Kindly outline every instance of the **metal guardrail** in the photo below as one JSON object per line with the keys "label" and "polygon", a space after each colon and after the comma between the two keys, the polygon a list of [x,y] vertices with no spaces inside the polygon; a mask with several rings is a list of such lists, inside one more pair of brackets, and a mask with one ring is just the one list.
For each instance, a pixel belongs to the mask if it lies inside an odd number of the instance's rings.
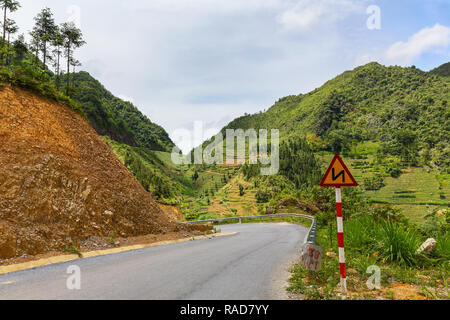
{"label": "metal guardrail", "polygon": [[232,221],[239,221],[240,224],[244,220],[252,220],[265,218],[265,219],[269,218],[286,217],[292,217],[305,219],[313,221],[307,235],[305,238],[304,243],[310,243],[315,244],[316,240],[317,232],[317,224],[316,219],[312,216],[300,214],[293,214],[287,213],[289,214],[275,214],[259,216],[238,217],[234,217],[215,219],[205,220],[193,221],[189,221],[186,223],[193,224],[212,223],[216,223],[220,224],[221,222]]}

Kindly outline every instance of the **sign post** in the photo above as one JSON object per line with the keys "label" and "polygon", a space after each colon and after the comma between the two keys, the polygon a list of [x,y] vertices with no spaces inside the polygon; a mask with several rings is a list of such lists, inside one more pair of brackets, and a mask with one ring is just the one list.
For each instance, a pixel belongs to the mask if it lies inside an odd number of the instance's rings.
{"label": "sign post", "polygon": [[336,154],[331,163],[320,185],[322,187],[336,187],[336,200],[337,222],[338,241],[339,253],[339,258],[342,293],[345,295],[347,294],[347,287],[346,266],[344,244],[343,212],[342,209],[342,198],[341,187],[353,187],[358,185],[356,181],[339,155]]}

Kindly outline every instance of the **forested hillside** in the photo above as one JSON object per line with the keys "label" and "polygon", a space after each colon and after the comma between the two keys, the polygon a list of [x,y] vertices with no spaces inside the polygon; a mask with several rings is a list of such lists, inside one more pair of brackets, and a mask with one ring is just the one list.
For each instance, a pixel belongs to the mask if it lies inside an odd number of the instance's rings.
{"label": "forested hillside", "polygon": [[174,145],[166,131],[158,125],[152,122],[135,107],[132,103],[121,100],[105,89],[101,83],[85,71],[70,75],[74,90],[73,100],[77,101],[88,118],[91,124],[100,135],[106,135],[117,141],[128,145],[147,148],[152,150],[161,151],[171,151]]}

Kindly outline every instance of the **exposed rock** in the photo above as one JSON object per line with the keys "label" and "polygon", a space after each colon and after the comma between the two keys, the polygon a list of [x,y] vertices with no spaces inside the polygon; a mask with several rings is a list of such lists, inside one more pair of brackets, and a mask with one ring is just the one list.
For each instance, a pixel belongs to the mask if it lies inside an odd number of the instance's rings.
{"label": "exposed rock", "polygon": [[86,201],[91,192],[91,190],[90,186],[87,186],[86,190],[81,193],[81,196],[84,201]]}
{"label": "exposed rock", "polygon": [[429,238],[421,245],[417,251],[418,254],[426,253],[427,254],[431,254],[437,245],[437,243],[435,239],[431,238]]}
{"label": "exposed rock", "polygon": [[104,213],[104,215],[109,216],[113,216],[114,214],[114,213],[108,210],[107,209]]}

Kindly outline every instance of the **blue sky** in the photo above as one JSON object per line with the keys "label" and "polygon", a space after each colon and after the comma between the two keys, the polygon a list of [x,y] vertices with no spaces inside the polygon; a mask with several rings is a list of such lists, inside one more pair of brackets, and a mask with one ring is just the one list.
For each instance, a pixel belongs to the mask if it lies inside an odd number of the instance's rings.
{"label": "blue sky", "polygon": [[[310,91],[342,72],[371,61],[377,61],[386,65],[414,65],[426,71],[450,60],[450,0],[191,0],[70,0],[21,0],[22,8],[13,15],[24,33],[32,29],[34,15],[45,6],[52,8],[58,23],[70,19],[79,22],[88,44],[76,53],[84,69],[97,78],[114,94],[132,101],[144,113],[171,133],[180,128],[192,130],[194,121],[204,121],[206,128],[220,128],[233,119],[246,113],[254,113],[268,108],[281,97]],[[374,5],[380,8],[381,30],[369,30],[367,8]]]}

